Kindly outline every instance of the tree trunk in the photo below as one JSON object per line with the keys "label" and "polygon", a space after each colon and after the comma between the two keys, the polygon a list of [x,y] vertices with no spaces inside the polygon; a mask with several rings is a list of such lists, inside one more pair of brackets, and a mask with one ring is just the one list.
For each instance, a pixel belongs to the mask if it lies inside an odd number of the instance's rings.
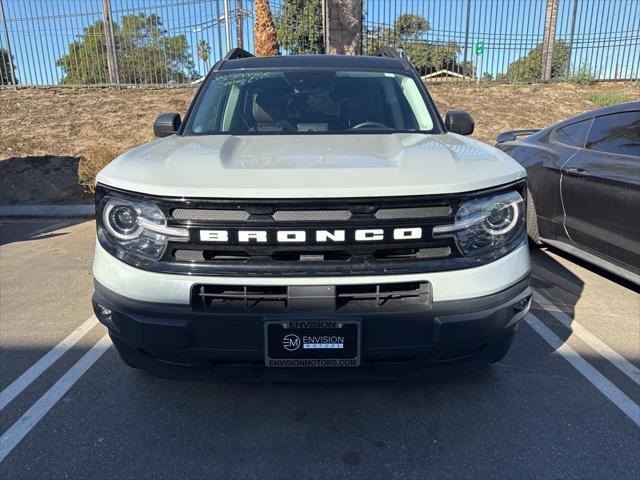
{"label": "tree trunk", "polygon": [[553,57],[558,8],[558,0],[547,0],[543,41],[542,64],[542,72],[541,81],[550,81],[552,73]]}
{"label": "tree trunk", "polygon": [[236,13],[235,18],[236,22],[237,44],[237,48],[244,48],[243,43],[243,0],[236,0]]}
{"label": "tree trunk", "polygon": [[326,9],[325,14],[326,19],[325,34],[326,53],[331,54],[343,54],[356,55],[361,53],[362,9],[362,0],[325,0],[325,5]]}
{"label": "tree trunk", "polygon": [[268,0],[255,0],[254,5],[254,34],[255,54],[258,56],[271,56],[278,55],[278,44],[276,31]]}

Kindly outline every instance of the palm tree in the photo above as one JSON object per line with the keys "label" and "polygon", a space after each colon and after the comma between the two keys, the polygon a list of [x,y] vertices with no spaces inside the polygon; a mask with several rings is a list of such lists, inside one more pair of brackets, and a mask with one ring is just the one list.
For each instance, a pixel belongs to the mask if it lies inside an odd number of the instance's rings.
{"label": "palm tree", "polygon": [[204,40],[199,40],[197,43],[197,52],[198,56],[202,61],[204,63],[206,68],[208,68],[208,62],[210,55],[211,47],[208,41]]}
{"label": "palm tree", "polygon": [[254,36],[255,52],[257,56],[271,56],[278,55],[278,44],[276,31],[268,0],[255,0],[254,5],[255,12],[254,15],[255,20],[254,27]]}

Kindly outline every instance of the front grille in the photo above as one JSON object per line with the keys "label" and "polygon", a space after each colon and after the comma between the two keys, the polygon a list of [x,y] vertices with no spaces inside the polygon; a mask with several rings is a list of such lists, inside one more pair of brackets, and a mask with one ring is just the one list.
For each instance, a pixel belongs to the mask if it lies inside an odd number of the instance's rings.
{"label": "front grille", "polygon": [[227,307],[247,309],[267,306],[279,308],[286,308],[288,303],[288,288],[285,286],[278,286],[274,287],[266,286],[246,286],[224,285],[198,285],[194,287],[194,305],[200,307],[216,308],[219,307]]}
{"label": "front grille", "polygon": [[[190,242],[170,243],[162,262],[167,272],[188,271],[195,274],[277,276],[401,274],[413,272],[447,269],[446,263],[461,256],[451,239],[433,239],[431,232],[434,225],[452,223],[458,200],[444,197],[398,197],[382,198],[299,200],[188,200],[188,207],[173,204],[165,205],[163,210],[169,214],[168,225],[190,228]],[[241,234],[248,231],[253,235],[242,241]],[[258,241],[256,232],[267,237]],[[358,237],[357,231],[369,231]],[[415,233],[420,232],[420,238],[412,238]],[[365,235],[373,236],[369,241]]]}
{"label": "front grille", "polygon": [[463,256],[453,238],[433,238],[434,226],[452,224],[460,205],[466,200],[515,188],[526,198],[525,183],[521,181],[478,192],[428,196],[299,199],[225,199],[157,197],[110,189],[98,184],[96,198],[101,198],[107,192],[129,198],[152,201],[160,208],[167,219],[167,226],[188,229],[189,241],[169,241],[161,259],[152,261],[144,261],[137,257],[123,260],[139,268],[157,272],[222,277],[320,277],[411,274],[454,270],[479,266],[495,260],[511,249],[513,244],[477,257]]}
{"label": "front grille", "polygon": [[193,287],[191,301],[194,308],[198,310],[214,309],[219,310],[269,310],[354,311],[394,309],[403,309],[430,308],[432,301],[432,291],[430,282],[400,282],[398,283],[363,284],[332,286],[258,286],[197,284]]}
{"label": "front grille", "polygon": [[242,210],[220,209],[174,209],[172,212],[172,217],[177,220],[216,222],[224,222],[228,221],[235,222],[242,222],[248,220],[249,216],[248,212]]}
{"label": "front grille", "polygon": [[322,222],[327,221],[345,221],[350,219],[352,215],[349,210],[282,210],[274,213],[271,217],[277,222],[309,222],[318,221]]}
{"label": "front grille", "polygon": [[379,210],[375,213],[375,217],[380,220],[391,219],[408,219],[423,218],[444,217],[449,216],[452,212],[451,207],[447,205],[442,206],[428,207],[400,208],[384,208]]}
{"label": "front grille", "polygon": [[431,300],[431,285],[427,282],[407,282],[403,283],[375,284],[352,285],[338,286],[336,290],[337,299],[339,308],[345,306],[356,303],[360,303],[364,306],[374,306],[378,308],[387,306],[401,302],[407,305],[417,305],[426,306],[430,304]]}

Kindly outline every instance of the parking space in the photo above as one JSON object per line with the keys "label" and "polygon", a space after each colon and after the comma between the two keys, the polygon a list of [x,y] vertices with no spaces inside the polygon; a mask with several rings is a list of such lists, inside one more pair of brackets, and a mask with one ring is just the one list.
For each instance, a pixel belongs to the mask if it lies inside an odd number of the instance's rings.
{"label": "parking space", "polygon": [[534,308],[520,329],[512,351],[500,363],[471,375],[426,382],[363,384],[295,385],[255,385],[161,381],[124,366],[91,315],[93,222],[39,221],[0,221],[0,278],[1,408],[0,477],[5,478],[191,478],[195,477],[264,478],[390,478],[394,477],[485,478],[639,478],[640,469],[640,295],[631,286],[557,252],[544,250],[533,252]]}

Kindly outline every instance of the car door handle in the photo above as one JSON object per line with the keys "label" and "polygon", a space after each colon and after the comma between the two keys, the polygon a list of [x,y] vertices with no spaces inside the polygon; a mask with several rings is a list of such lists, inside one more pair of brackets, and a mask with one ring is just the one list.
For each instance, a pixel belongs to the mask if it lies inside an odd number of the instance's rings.
{"label": "car door handle", "polygon": [[580,178],[588,178],[591,176],[590,175],[589,171],[579,168],[569,168],[565,170],[565,174],[572,176]]}

